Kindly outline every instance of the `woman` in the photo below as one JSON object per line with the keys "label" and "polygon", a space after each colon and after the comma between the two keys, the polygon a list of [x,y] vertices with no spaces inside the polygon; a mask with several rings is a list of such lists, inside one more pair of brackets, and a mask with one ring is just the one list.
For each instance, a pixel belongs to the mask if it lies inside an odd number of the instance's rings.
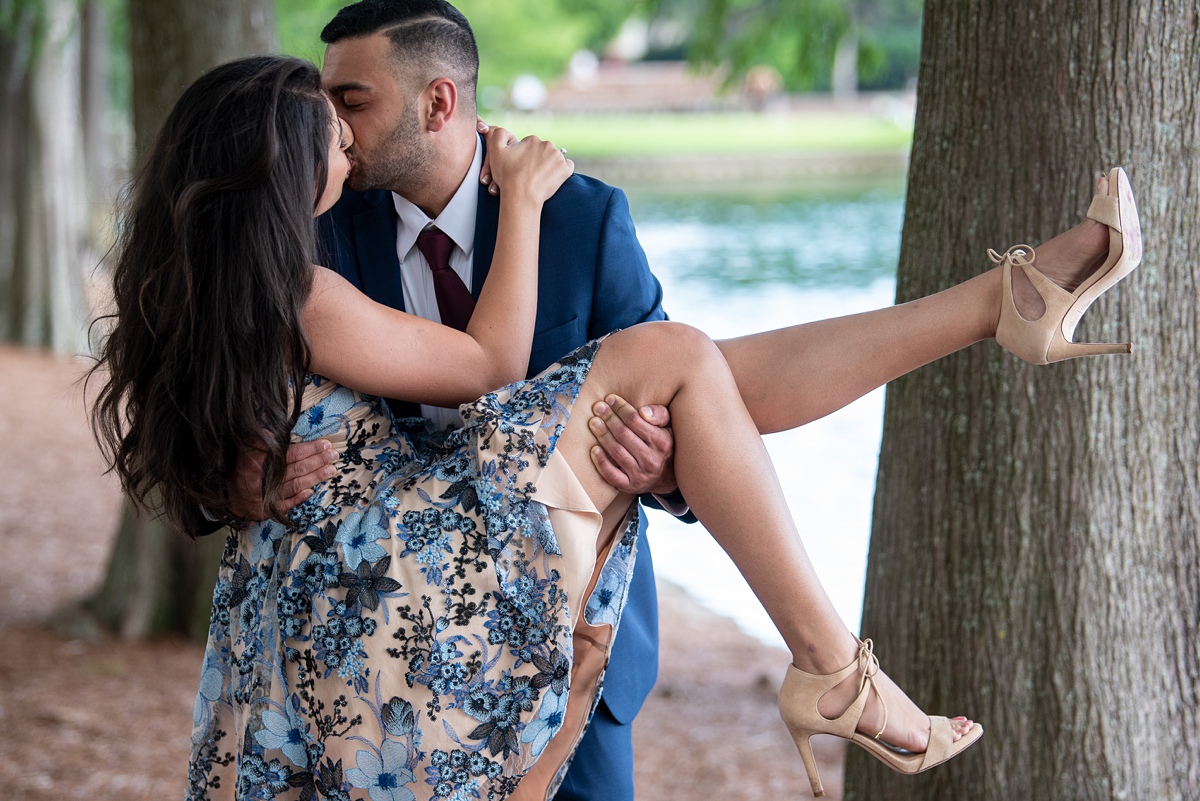
{"label": "woman", "polygon": [[[539,208],[570,172],[570,164],[547,143],[488,133],[493,180],[504,190],[494,263],[465,333],[375,305],[330,271],[315,268],[313,217],[333,205],[347,172],[351,132],[336,119],[310,63],[262,56],[218,67],[190,87],[170,114],[137,180],[114,281],[118,311],[100,363],[108,372],[93,415],[99,437],[130,495],[182,522],[197,505],[230,520],[230,484],[240,447],[257,436],[265,440],[264,487],[276,485],[291,439],[335,439],[338,472],[286,520],[230,521],[195,714],[188,798],[369,798],[373,799],[547,797],[557,784],[596,698],[634,557],[636,504],[601,480],[591,461],[586,409],[613,396],[668,406],[675,431],[675,477],[697,516],[731,556],[774,620],[794,658],[779,701],[817,794],[822,793],[808,737],[822,731],[850,739],[900,772],[916,773],[959,753],[983,733],[970,719],[927,718],[881,671],[870,647],[842,627],[803,549],[758,433],[797,425],[942,354],[993,335],[1027,360],[1043,362],[1091,351],[1068,340],[1086,305],[1135,266],[1140,255],[1135,208],[1122,172],[1113,171],[1085,224],[1042,246],[1046,275],[1032,268],[1033,248],[1012,249],[996,270],[914,304],[715,344],[688,326],[656,322],[621,331],[571,354],[537,378],[494,389],[523,375],[533,331]],[[374,395],[461,408],[465,426],[440,440],[394,421]],[[866,346],[874,355],[835,389],[804,381],[807,363]]]}

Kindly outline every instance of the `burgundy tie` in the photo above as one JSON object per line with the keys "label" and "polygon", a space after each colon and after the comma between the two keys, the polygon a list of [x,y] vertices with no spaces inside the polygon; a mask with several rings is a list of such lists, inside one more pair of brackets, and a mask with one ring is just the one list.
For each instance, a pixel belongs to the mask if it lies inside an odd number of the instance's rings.
{"label": "burgundy tie", "polygon": [[465,331],[476,303],[461,278],[449,265],[449,258],[454,244],[447,234],[435,227],[430,227],[420,233],[416,242],[417,247],[428,263],[432,272],[435,293],[442,323],[461,331]]}

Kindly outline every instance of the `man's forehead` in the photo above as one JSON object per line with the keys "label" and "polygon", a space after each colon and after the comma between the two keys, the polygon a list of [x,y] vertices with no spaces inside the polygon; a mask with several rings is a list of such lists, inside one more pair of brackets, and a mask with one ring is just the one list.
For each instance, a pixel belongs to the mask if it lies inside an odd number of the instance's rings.
{"label": "man's forehead", "polygon": [[351,91],[370,91],[381,88],[383,84],[392,83],[394,79],[388,41],[384,36],[373,36],[343,40],[327,45],[320,74],[324,90],[333,93]]}

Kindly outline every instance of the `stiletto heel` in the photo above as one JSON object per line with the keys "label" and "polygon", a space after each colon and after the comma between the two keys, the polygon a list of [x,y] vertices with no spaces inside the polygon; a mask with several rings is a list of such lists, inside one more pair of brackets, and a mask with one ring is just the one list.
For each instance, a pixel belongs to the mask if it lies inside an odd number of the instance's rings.
{"label": "stiletto heel", "polygon": [[[1035,250],[1027,245],[1018,245],[1001,254],[989,249],[988,254],[994,263],[1003,265],[1002,305],[995,338],[1000,345],[1025,361],[1039,365],[1089,355],[1131,353],[1131,343],[1094,344],[1073,342],[1072,337],[1079,320],[1094,301],[1137,267],[1142,257],[1142,239],[1136,203],[1126,174],[1120,167],[1109,172],[1107,193],[1094,196],[1087,217],[1109,226],[1110,246],[1106,261],[1071,293],[1052,282],[1033,266]],[[1018,266],[1029,279],[1045,303],[1046,311],[1038,320],[1028,321],[1016,310],[1012,284],[1012,270]]]}
{"label": "stiletto heel", "polygon": [[[780,714],[797,746],[809,777],[814,796],[823,796],[823,790],[809,738],[818,733],[831,734],[851,741],[898,773],[913,774],[923,772],[955,756],[982,737],[983,728],[977,723],[956,742],[951,722],[946,717],[930,716],[930,733],[925,753],[915,753],[891,747],[880,738],[886,728],[887,712],[884,704],[884,723],[873,739],[856,731],[870,693],[874,690],[882,704],[874,679],[879,669],[878,659],[874,656],[872,641],[861,641],[857,658],[844,668],[832,674],[814,676],[790,665],[779,696]],[[826,718],[818,710],[819,701],[829,691],[856,673],[860,675],[860,689],[854,701],[848,709],[835,719]]]}
{"label": "stiletto heel", "polygon": [[816,762],[811,746],[811,735],[803,732],[790,731],[799,751],[808,776],[814,797],[822,797],[824,792]]}

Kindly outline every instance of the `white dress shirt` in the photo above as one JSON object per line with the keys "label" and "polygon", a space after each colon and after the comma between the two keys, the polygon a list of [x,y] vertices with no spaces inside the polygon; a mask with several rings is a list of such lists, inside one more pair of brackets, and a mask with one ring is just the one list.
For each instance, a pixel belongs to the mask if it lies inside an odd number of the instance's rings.
{"label": "white dress shirt", "polygon": [[[454,243],[450,256],[450,266],[460,277],[468,289],[472,287],[475,232],[480,175],[483,158],[482,141],[477,137],[474,159],[457,191],[436,219],[432,219],[414,204],[393,192],[394,203],[399,219],[396,248],[400,264],[405,309],[409,313],[440,323],[441,318],[429,264],[416,246],[417,236],[428,227],[434,226],[443,231]],[[422,405],[420,413],[440,427],[463,424],[458,410]]]}

